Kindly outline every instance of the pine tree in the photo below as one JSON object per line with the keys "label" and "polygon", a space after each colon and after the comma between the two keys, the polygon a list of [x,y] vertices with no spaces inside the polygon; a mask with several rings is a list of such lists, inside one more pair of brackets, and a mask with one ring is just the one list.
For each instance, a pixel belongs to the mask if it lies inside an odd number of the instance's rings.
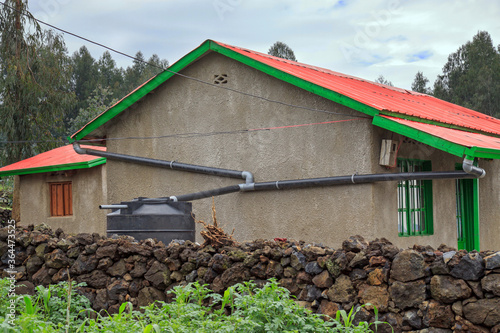
{"label": "pine tree", "polygon": [[381,73],[375,81],[377,83],[383,84],[389,86],[393,86],[393,83],[390,81],[386,79],[385,78]]}
{"label": "pine tree", "polygon": [[431,94],[431,90],[426,86],[429,82],[429,80],[423,74],[423,72],[418,71],[416,75],[415,76],[414,80],[411,85],[411,89],[416,92],[418,92],[426,94]]}
{"label": "pine tree", "polygon": [[438,76],[434,84],[434,96],[462,106],[467,107],[486,114],[499,117],[500,115],[500,84],[500,48],[495,48],[488,32],[480,31],[474,36],[472,40],[461,46],[456,52],[449,55],[448,60],[443,69],[443,74]]}

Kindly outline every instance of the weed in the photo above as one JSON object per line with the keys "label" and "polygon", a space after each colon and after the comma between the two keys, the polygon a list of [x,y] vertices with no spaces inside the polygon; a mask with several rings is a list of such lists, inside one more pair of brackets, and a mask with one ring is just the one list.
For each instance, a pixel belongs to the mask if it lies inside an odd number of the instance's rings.
{"label": "weed", "polygon": [[[82,313],[91,311],[89,300],[75,292],[75,288],[81,286],[73,283],[63,282],[48,287],[38,286],[34,296],[16,296],[16,326],[11,328],[5,320],[5,313],[0,313],[0,332],[27,332],[31,333],[56,332],[134,332],[151,333],[168,332],[183,333],[266,332],[372,332],[371,326],[381,323],[375,308],[375,323],[362,322],[354,326],[354,318],[362,307],[353,308],[348,312],[341,310],[329,321],[325,321],[323,316],[314,314],[297,304],[287,289],[280,287],[276,279],[272,279],[259,289],[254,282],[244,282],[228,288],[223,295],[214,293],[204,285],[195,282],[182,287],[178,286],[169,291],[175,295],[172,303],[157,302],[141,309],[142,311],[135,310],[130,302],[123,303],[114,315],[96,313],[96,318],[83,318]],[[4,296],[8,291],[10,282],[4,278],[0,283],[0,306],[6,305]]]}

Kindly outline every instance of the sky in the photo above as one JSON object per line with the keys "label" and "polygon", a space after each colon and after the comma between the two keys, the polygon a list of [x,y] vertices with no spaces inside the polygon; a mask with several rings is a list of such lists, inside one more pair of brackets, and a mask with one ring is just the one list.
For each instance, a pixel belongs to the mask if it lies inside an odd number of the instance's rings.
{"label": "sky", "polygon": [[[416,73],[421,70],[432,84],[446,62],[449,55],[472,38],[478,31],[489,31],[495,45],[500,45],[500,0],[332,0],[98,0],[30,0],[29,9],[36,18],[66,30],[133,56],[140,50],[147,59],[154,54],[173,63],[208,39],[267,53],[272,44],[278,41],[284,42],[293,50],[298,61],[374,81],[380,74],[398,87],[409,89]],[[98,59],[105,49],[68,35],[64,36],[70,55],[84,45],[89,49],[94,58]],[[132,60],[124,56],[111,53],[118,66],[126,68],[132,64]]]}

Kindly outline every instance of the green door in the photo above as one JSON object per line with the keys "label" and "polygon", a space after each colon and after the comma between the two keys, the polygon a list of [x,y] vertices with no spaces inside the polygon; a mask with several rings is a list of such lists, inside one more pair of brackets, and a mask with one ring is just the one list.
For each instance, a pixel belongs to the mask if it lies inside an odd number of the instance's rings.
{"label": "green door", "polygon": [[[479,251],[479,223],[478,200],[478,179],[456,179],[456,210],[457,232],[457,245],[459,250],[464,249],[468,251],[477,250]],[[461,164],[456,168],[461,170]]]}

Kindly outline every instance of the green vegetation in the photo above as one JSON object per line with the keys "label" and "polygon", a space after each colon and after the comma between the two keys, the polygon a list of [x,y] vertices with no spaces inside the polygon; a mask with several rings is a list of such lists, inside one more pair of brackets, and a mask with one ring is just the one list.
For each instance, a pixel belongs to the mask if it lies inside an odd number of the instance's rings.
{"label": "green vegetation", "polygon": [[292,49],[286,44],[282,42],[278,41],[277,40],[270,48],[268,52],[268,54],[274,56],[289,60],[296,61],[298,61],[297,60]]}
{"label": "green vegetation", "polygon": [[[354,325],[353,320],[360,307],[355,311],[338,311],[337,316],[326,322],[321,315],[314,314],[297,304],[290,295],[288,290],[279,286],[276,280],[271,280],[259,289],[254,282],[246,282],[232,286],[221,295],[215,293],[196,282],[183,287],[177,286],[170,292],[176,295],[172,303],[159,302],[135,311],[129,302],[121,304],[118,313],[113,315],[98,313],[90,309],[90,303],[85,297],[75,292],[75,288],[82,285],[71,284],[64,282],[45,288],[39,285],[34,296],[9,294],[10,280],[3,278],[0,282],[0,332],[142,332],[146,333],[169,332],[246,332],[372,332],[371,326],[383,323],[378,321],[371,323],[364,322]],[[8,321],[13,319],[9,316],[10,299],[14,299],[16,314],[13,325]]]}
{"label": "green vegetation", "polygon": [[[84,45],[70,57],[63,36],[52,30],[44,30],[28,11],[28,0],[6,0],[0,7],[0,74],[0,142],[0,166],[10,164],[62,145],[65,141],[68,131],[78,124],[87,122],[104,106],[109,106],[113,101],[121,98],[168,66],[168,61],[154,54],[147,60],[139,50],[132,65],[126,68],[117,67],[109,52],[105,51],[97,61]],[[104,97],[96,109],[95,103],[97,97]]]}
{"label": "green vegetation", "polygon": [[12,176],[8,177],[4,177],[0,179],[0,208],[3,209],[12,209],[13,194],[14,182],[14,178],[15,177]]}

